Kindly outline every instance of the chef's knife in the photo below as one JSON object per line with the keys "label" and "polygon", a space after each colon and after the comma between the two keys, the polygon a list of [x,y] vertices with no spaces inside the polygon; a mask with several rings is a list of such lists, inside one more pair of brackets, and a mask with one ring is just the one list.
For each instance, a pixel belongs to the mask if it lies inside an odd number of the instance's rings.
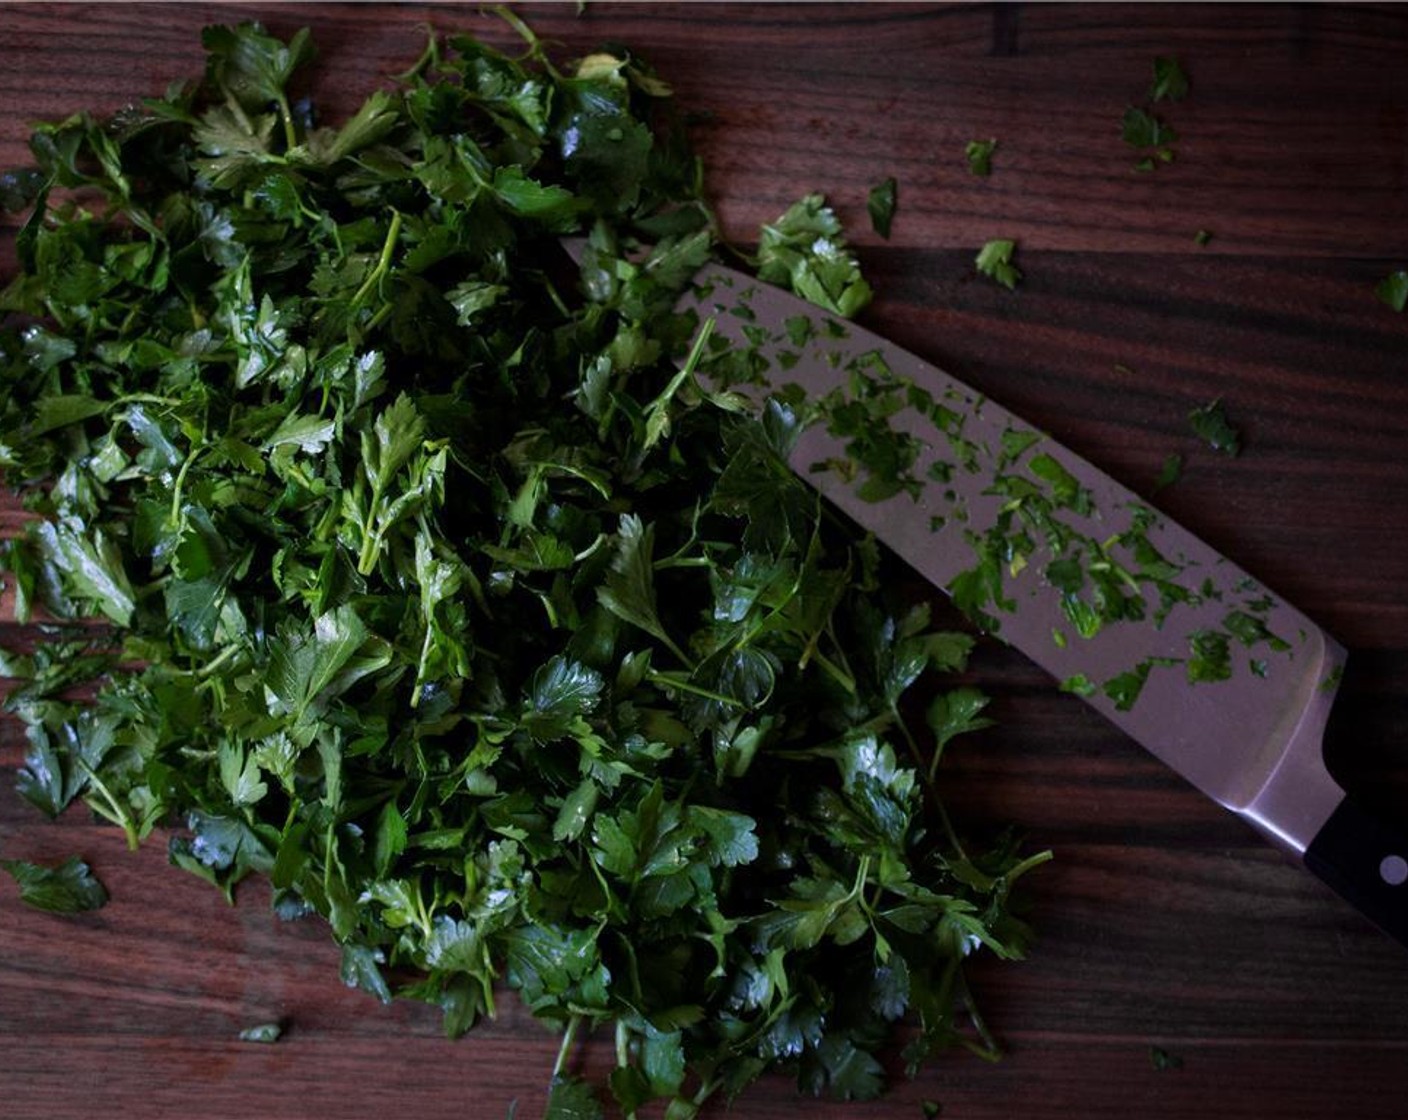
{"label": "chef's knife", "polygon": [[1104,473],[961,382],[878,336],[734,270],[712,264],[700,272],[679,307],[713,323],[713,345],[700,370],[705,379],[755,399],[790,395],[815,413],[792,450],[789,462],[804,479],[1012,646],[1021,650],[1211,798],[1245,818],[1398,940],[1408,945],[1408,830],[1372,816],[1336,785],[1323,762],[1322,735],[1345,661],[1343,648],[1305,615]]}

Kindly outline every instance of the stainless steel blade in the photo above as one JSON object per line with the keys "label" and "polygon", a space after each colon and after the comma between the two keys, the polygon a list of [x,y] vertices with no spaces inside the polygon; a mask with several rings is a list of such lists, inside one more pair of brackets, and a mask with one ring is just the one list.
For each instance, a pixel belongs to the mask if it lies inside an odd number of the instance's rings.
{"label": "stainless steel blade", "polygon": [[715,320],[715,334],[732,344],[729,360],[706,362],[705,376],[746,367],[760,374],[754,382],[731,387],[757,399],[795,383],[812,402],[824,398],[888,415],[888,427],[916,453],[903,478],[907,489],[878,501],[861,494],[865,480],[833,467],[850,459],[846,438],[819,422],[806,427],[790,459],[797,473],[936,585],[953,593],[986,584],[999,604],[986,608],[993,630],[1091,703],[1190,782],[1295,854],[1303,853],[1344,796],[1322,763],[1322,734],[1345,657],[1343,649],[1309,618],[1106,474],[956,379],[884,339],[737,271],[711,264],[679,307]]}

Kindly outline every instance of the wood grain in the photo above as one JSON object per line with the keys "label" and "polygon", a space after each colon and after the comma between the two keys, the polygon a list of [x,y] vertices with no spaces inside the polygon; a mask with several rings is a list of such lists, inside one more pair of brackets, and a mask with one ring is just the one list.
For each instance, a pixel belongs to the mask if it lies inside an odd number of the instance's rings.
{"label": "wood grain", "polygon": [[[1185,474],[1159,504],[1315,617],[1354,651],[1326,757],[1340,779],[1402,820],[1408,785],[1408,321],[1374,299],[1372,286],[1393,267],[1408,267],[1408,8],[1346,5],[588,5],[525,6],[521,11],[569,55],[608,40],[627,43],[656,64],[688,107],[708,114],[696,133],[727,234],[741,242],[805,190],[825,190],[849,223],[879,297],[865,322],[999,399],[1145,494],[1168,453],[1185,455]],[[928,1098],[953,1118],[1400,1118],[1408,1095],[1408,955],[1009,650],[984,645],[972,674],[995,698],[999,726],[954,749],[948,791],[964,829],[980,832],[1014,820],[1058,858],[1030,881],[1029,907],[1042,939],[1023,965],[978,961],[974,982],[1010,1056],[997,1066],[955,1056],[875,1105],[816,1105],[771,1080],[736,1103],[734,1117],[914,1117]],[[232,908],[207,887],[167,867],[159,840],[137,853],[79,812],[46,825],[10,789],[22,746],[15,723],[0,723],[0,854],[40,860],[82,852],[112,890],[113,902],[97,914],[61,920],[21,909],[10,881],[0,882],[0,1113],[9,1118],[130,1117],[496,1117],[537,1115],[556,1043],[506,997],[498,1021],[459,1044],[442,1040],[436,1012],[408,1004],[384,1008],[338,983],[335,947],[316,923],[278,923],[257,884]],[[456,5],[0,5],[0,167],[23,162],[27,122],[116,106],[198,69],[200,25],[256,17],[283,33],[307,23],[322,49],[312,92],[333,120],[417,55],[425,22],[508,38],[494,22]],[[1118,132],[1123,108],[1144,95],[1154,54],[1178,54],[1195,83],[1191,97],[1164,113],[1180,132],[1175,164],[1140,176]],[[1188,410],[1221,396],[1247,447],[1235,462],[1199,447],[1185,423]],[[974,277],[970,260],[979,243],[1014,236],[1025,281],[1011,294]],[[888,243],[868,231],[865,191],[886,174],[898,177],[901,207]],[[981,136],[1000,140],[991,179],[969,175],[962,145]],[[237,1042],[242,1026],[285,1019],[288,1035],[270,1048]],[[1156,1070],[1153,1045],[1183,1059],[1182,1069]],[[16,224],[0,218],[0,268]],[[584,1060],[599,1069],[608,1047],[592,1045]]]}

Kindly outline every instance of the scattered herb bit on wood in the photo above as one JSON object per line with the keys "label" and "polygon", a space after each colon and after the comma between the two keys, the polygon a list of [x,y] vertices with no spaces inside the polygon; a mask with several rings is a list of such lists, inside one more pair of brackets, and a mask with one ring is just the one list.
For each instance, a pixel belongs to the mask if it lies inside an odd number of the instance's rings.
{"label": "scattered herb bit on wood", "polygon": [[1186,97],[1190,87],[1188,79],[1178,59],[1174,57],[1155,57],[1153,64],[1153,77],[1148,96],[1149,101],[1156,103],[1163,100],[1180,101]]}
{"label": "scattered herb bit on wood", "polygon": [[1157,493],[1178,481],[1182,474],[1183,464],[1183,458],[1181,454],[1174,452],[1166,456],[1152,490]]}
{"label": "scattered herb bit on wood", "polygon": [[1183,1068],[1184,1062],[1182,1058],[1169,1052],[1160,1046],[1150,1046],[1150,1053],[1151,1063],[1156,1070],[1162,1071],[1177,1070]]}
{"label": "scattered herb bit on wood", "polygon": [[[1127,107],[1121,125],[1122,137],[1128,145],[1146,152],[1135,164],[1134,169],[1139,172],[1152,172],[1161,164],[1173,163],[1176,157],[1173,145],[1179,140],[1175,129],[1148,108],[1131,105]],[[1146,98],[1152,105],[1162,101],[1176,102],[1185,99],[1189,90],[1189,81],[1176,58],[1156,57],[1153,64],[1153,79]]]}
{"label": "scattered herb bit on wood", "polygon": [[1021,280],[1022,274],[1011,262],[1016,246],[1015,240],[998,240],[986,241],[975,259],[976,270],[981,274],[989,277],[1010,290]]}
{"label": "scattered herb bit on wood", "polygon": [[1195,243],[1200,247],[1205,246],[1210,243],[1214,235],[1208,230],[1199,229],[1194,236]]}
{"label": "scattered herb bit on wood", "polygon": [[278,1042],[284,1032],[284,1025],[278,1021],[257,1024],[241,1030],[238,1036],[240,1041],[262,1044],[272,1044]]}
{"label": "scattered herb bit on wood", "polygon": [[1228,418],[1221,398],[1194,409],[1189,414],[1188,419],[1194,433],[1212,449],[1233,457],[1239,454],[1241,447],[1241,439],[1239,431],[1233,427]]}
{"label": "scattered herb bit on wood", "polygon": [[[810,1093],[871,1098],[886,1082],[881,1057],[905,1021],[907,1070],[954,1046],[996,1055],[963,973],[969,956],[1021,957],[1030,933],[1009,907],[1014,883],[1045,858],[954,832],[930,734],[911,727],[906,694],[963,668],[972,638],[932,627],[927,606],[896,598],[886,555],[825,509],[785,463],[800,424],[788,404],[742,414],[691,378],[710,326],[674,312],[678,295],[713,249],[715,223],[666,84],[637,57],[615,49],[563,68],[511,14],[524,48],[511,55],[468,36],[434,37],[397,88],[377,90],[341,125],[318,125],[297,89],[312,37],[280,41],[253,23],[208,29],[205,77],[103,121],[82,112],[34,131],[36,167],[3,178],[4,202],[33,206],[16,239],[20,270],[0,296],[0,467],[33,518],[0,554],[21,621],[48,619],[32,653],[6,652],[7,709],[28,726],[20,793],[49,817],[80,801],[138,843],[164,836],[172,862],[230,896],[251,875],[269,878],[280,917],[321,916],[341,950],[341,978],[378,999],[413,998],[439,1007],[452,1037],[493,1015],[506,987],[563,1038],[548,1105],[555,1119],[601,1117],[600,1089],[566,1073],[577,1044],[599,1026],[615,1041],[608,1091],[627,1116],[658,1099],[679,1119],[779,1069]],[[762,233],[759,271],[844,316],[871,294],[821,196],[808,196]],[[60,909],[99,904],[103,892],[77,860],[49,872],[9,860],[24,889]],[[982,724],[971,689],[931,716],[946,737]],[[983,257],[1009,287],[1011,241]],[[564,233],[586,238],[576,264],[559,247]]]}
{"label": "scattered herb bit on wood", "polygon": [[1376,293],[1381,300],[1397,312],[1403,312],[1408,305],[1408,271],[1398,270],[1384,278],[1376,288]]}
{"label": "scattered herb bit on wood", "polygon": [[56,867],[50,867],[19,859],[0,860],[0,867],[12,876],[19,888],[21,902],[35,909],[56,914],[71,914],[101,909],[108,902],[108,894],[101,882],[94,876],[88,864],[77,857],[71,857]]}
{"label": "scattered herb bit on wood", "polygon": [[966,145],[965,152],[971,174],[982,177],[988,177],[991,173],[992,158],[998,143],[996,139],[987,140],[973,140]]}
{"label": "scattered herb bit on wood", "polygon": [[898,199],[897,180],[893,177],[888,177],[868,191],[867,208],[872,226],[876,233],[887,240],[890,236],[891,230]]}
{"label": "scattered herb bit on wood", "polygon": [[1122,124],[1122,136],[1126,143],[1136,148],[1158,148],[1173,143],[1178,137],[1174,129],[1146,110],[1131,106],[1126,111]]}
{"label": "scattered herb bit on wood", "polygon": [[1172,163],[1176,157],[1172,145],[1177,139],[1176,131],[1155,115],[1142,108],[1131,106],[1126,111],[1122,123],[1122,137],[1127,144],[1137,149],[1153,149],[1135,164],[1135,170],[1143,172],[1152,171],[1161,163]]}

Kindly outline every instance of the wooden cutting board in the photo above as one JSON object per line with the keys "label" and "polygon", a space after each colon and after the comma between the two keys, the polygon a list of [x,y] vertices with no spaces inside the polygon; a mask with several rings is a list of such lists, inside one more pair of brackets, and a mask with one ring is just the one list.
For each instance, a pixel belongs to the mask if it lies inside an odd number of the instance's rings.
{"label": "wooden cutting board", "polygon": [[[1140,492],[1149,492],[1168,454],[1184,455],[1183,478],[1159,495],[1162,506],[1305,610],[1353,650],[1329,763],[1340,778],[1391,813],[1408,814],[1408,320],[1374,298],[1374,286],[1408,255],[1408,7],[1233,5],[614,5],[524,6],[520,11],[568,55],[620,41],[652,61],[701,120],[696,133],[727,235],[742,242],[804,192],[824,190],[850,227],[878,296],[865,323],[997,398]],[[994,695],[1000,726],[953,750],[948,796],[968,829],[1015,821],[1058,858],[1029,880],[1031,915],[1042,936],[1028,963],[978,962],[974,984],[1009,1056],[995,1067],[955,1054],[878,1104],[815,1104],[779,1078],[753,1088],[730,1113],[739,1120],[792,1117],[919,1118],[922,1100],[941,1101],[945,1118],[1402,1118],[1408,1099],[1408,955],[1012,653],[983,648],[977,682]],[[0,721],[0,855],[43,860],[84,853],[114,897],[96,914],[63,920],[23,909],[9,880],[0,881],[0,1115],[16,1120],[88,1117],[489,1118],[538,1116],[557,1041],[506,998],[499,1020],[459,1043],[441,1039],[437,1012],[408,1004],[387,1009],[338,983],[336,951],[321,926],[277,922],[259,885],[243,890],[237,907],[167,865],[160,841],[135,854],[80,811],[48,825],[12,792],[23,743],[13,720]],[[448,5],[0,5],[0,168],[24,163],[27,123],[85,108],[108,110],[199,70],[201,25],[256,17],[283,34],[308,24],[321,50],[314,93],[331,120],[418,55],[425,25],[505,35],[471,8]],[[1177,55],[1192,78],[1192,94],[1164,114],[1179,132],[1175,162],[1143,175],[1120,135],[1121,114],[1147,90],[1155,55]],[[1233,461],[1199,445],[1186,413],[1219,396],[1246,443]],[[1023,284],[1012,294],[974,275],[976,247],[997,237],[1017,239]],[[888,242],[868,230],[866,191],[891,174],[899,181],[899,210]],[[978,138],[1000,141],[990,178],[969,174],[963,145]],[[273,1047],[237,1042],[239,1029],[276,1018],[290,1029]],[[0,218],[0,267],[13,268],[14,217]],[[586,1051],[589,1072],[610,1062],[604,1039]]]}

